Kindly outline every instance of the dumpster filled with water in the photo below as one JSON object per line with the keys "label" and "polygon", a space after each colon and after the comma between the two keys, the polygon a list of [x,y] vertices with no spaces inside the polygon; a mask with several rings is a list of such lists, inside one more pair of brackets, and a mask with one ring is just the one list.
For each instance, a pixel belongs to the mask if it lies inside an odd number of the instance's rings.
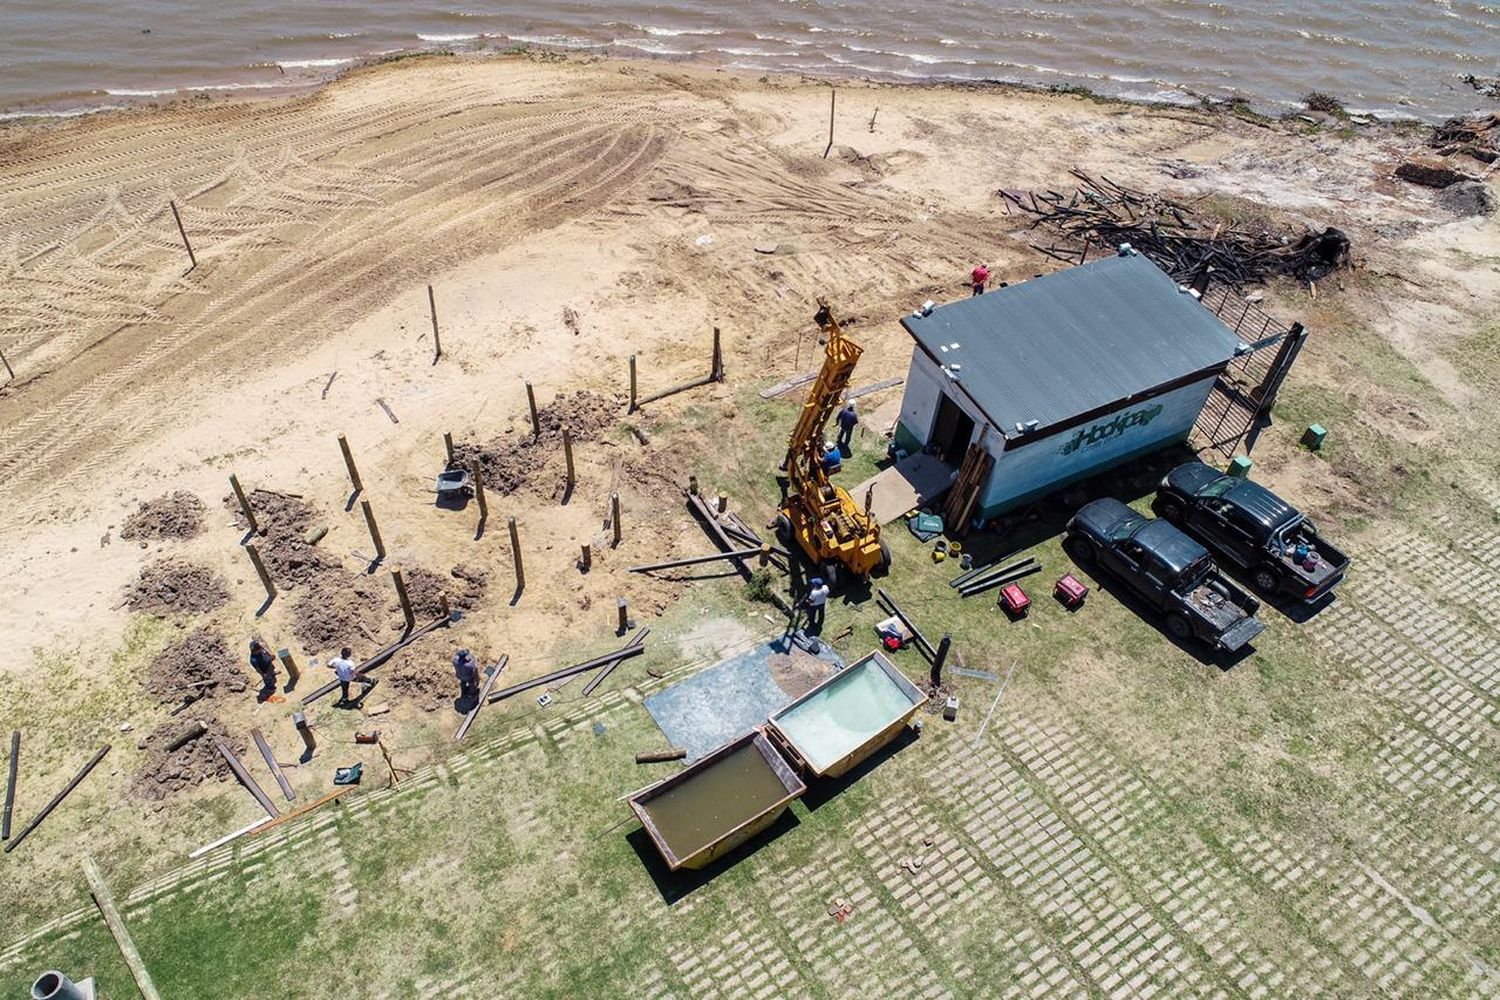
{"label": "dumpster filled with water", "polygon": [[635,793],[627,800],[671,869],[701,868],[767,829],[778,819],[792,800],[805,793],[806,785],[760,730],[754,730],[720,747],[674,775]]}
{"label": "dumpster filled with water", "polygon": [[879,652],[873,652],[826,680],[787,707],[772,714],[767,721],[771,732],[810,773],[818,777],[840,777],[896,737],[927,699],[923,693]]}

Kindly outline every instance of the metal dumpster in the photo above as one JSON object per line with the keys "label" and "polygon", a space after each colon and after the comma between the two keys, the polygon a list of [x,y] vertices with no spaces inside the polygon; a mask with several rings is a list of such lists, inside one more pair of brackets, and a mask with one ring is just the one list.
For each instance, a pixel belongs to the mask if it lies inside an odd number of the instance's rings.
{"label": "metal dumpster", "polygon": [[812,776],[836,778],[846,773],[896,737],[926,700],[926,695],[878,651],[859,659],[768,718],[768,731],[800,766]]}
{"label": "metal dumpster", "polygon": [[671,869],[702,868],[771,826],[791,802],[806,792],[806,785],[787,761],[758,728],[716,749],[683,770],[630,796],[628,802]]}

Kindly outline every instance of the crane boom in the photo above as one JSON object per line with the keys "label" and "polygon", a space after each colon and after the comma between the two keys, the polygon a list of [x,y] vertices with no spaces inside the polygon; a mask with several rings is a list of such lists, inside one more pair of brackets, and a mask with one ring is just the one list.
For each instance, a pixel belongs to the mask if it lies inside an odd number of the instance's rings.
{"label": "crane boom", "polygon": [[845,490],[831,483],[823,464],[824,433],[847,388],[863,348],[846,336],[823,298],[815,318],[826,337],[824,362],[805,402],[788,442],[788,494],[781,507],[786,530],[826,575],[836,576],[835,565],[842,566],[850,574],[863,577],[889,563],[889,554],[880,540],[879,524],[850,498]]}

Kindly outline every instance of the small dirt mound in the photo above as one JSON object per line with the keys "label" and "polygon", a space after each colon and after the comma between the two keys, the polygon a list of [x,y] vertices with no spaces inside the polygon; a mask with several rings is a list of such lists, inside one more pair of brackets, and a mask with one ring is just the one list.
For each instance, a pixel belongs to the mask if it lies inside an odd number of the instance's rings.
{"label": "small dirt mound", "polygon": [[178,491],[161,497],[143,502],[136,511],[127,517],[120,531],[120,537],[127,540],[188,539],[200,534],[207,508],[200,498],[190,492]]}
{"label": "small dirt mound", "polygon": [[[537,412],[541,433],[535,438],[528,432],[496,438],[484,443],[466,442],[455,444],[455,467],[471,468],[476,461],[481,465],[485,489],[505,495],[513,493],[528,485],[537,485],[543,482],[541,474],[552,459],[562,460],[562,426],[567,425],[575,443],[593,440],[615,422],[619,409],[610,399],[585,391],[579,391],[570,396],[562,396]],[[562,479],[559,475],[553,485],[560,492]]]}
{"label": "small dirt mound", "polygon": [[488,577],[488,571],[462,564],[453,567],[448,575],[444,576],[422,567],[414,567],[403,571],[403,578],[418,621],[424,623],[441,615],[440,596],[447,595],[450,610],[471,610],[479,604],[484,594]]}
{"label": "small dirt mound", "polygon": [[382,668],[393,690],[400,693],[401,701],[414,704],[422,710],[430,712],[453,707],[459,693],[458,683],[451,661],[452,650],[445,655],[439,651],[425,652],[421,655],[397,658]]}
{"label": "small dirt mound", "polygon": [[244,666],[232,654],[223,636],[207,627],[201,627],[190,632],[179,642],[166,648],[149,664],[143,686],[147,693],[157,696],[164,702],[180,701],[190,695],[208,697],[225,692],[238,693],[246,691],[253,675],[248,664],[248,643],[246,647]]}
{"label": "small dirt mound", "polygon": [[792,647],[789,653],[772,653],[768,665],[774,682],[791,697],[798,698],[830,676],[830,664],[797,647]]}
{"label": "small dirt mound", "polygon": [[125,604],[131,611],[154,614],[158,617],[173,615],[196,615],[213,611],[227,603],[229,595],[226,583],[220,575],[208,567],[176,559],[168,559],[146,566],[136,581],[126,589]]}
{"label": "small dirt mound", "polygon": [[293,608],[295,637],[306,649],[313,653],[335,651],[346,644],[354,648],[368,643],[378,647],[388,644],[388,640],[380,638],[396,623],[389,610],[396,605],[395,589],[388,583],[366,576],[357,576],[342,570],[330,570],[313,579]]}
{"label": "small dirt mound", "polygon": [[[234,774],[216,747],[216,741],[221,740],[243,759],[248,750],[245,742],[231,736],[226,727],[215,718],[192,719],[190,713],[165,723],[137,744],[145,752],[143,764],[133,777],[132,792],[147,801],[161,802],[177,792],[196,787],[210,780],[230,781]],[[207,731],[172,752],[166,749],[171,742],[192,729],[199,720],[207,726]]]}
{"label": "small dirt mound", "polygon": [[[257,489],[250,493],[249,498],[262,534],[254,539],[274,582],[280,587],[291,587],[306,583],[321,574],[338,566],[338,561],[304,540],[319,517],[318,511],[298,496]],[[224,497],[224,505],[232,512],[237,527],[248,531],[248,525],[234,495]]]}

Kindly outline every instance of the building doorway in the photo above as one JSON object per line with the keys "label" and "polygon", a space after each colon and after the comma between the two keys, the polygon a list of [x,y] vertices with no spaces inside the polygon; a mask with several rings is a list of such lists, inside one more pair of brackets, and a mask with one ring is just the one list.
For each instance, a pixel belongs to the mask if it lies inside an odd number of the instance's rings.
{"label": "building doorway", "polygon": [[975,423],[947,394],[943,393],[928,443],[942,460],[955,466],[963,460],[974,431]]}

